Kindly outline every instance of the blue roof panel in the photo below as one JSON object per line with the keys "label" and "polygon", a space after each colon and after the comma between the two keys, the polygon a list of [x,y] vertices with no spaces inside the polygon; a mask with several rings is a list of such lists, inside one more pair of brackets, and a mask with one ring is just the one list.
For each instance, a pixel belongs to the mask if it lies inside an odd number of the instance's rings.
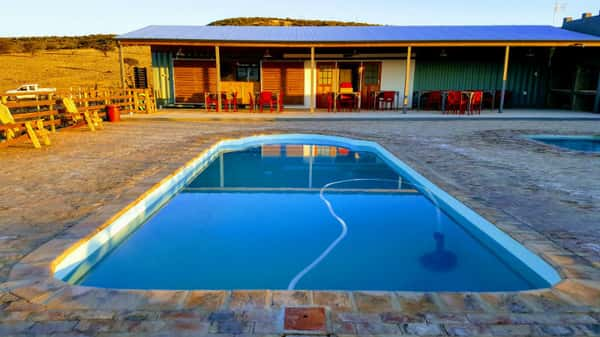
{"label": "blue roof panel", "polygon": [[558,41],[566,42],[573,41],[600,41],[600,37],[571,31],[551,26],[524,26],[349,26],[292,27],[270,26],[150,26],[118,36],[119,40],[177,40],[202,41],[255,42],[387,42],[464,41]]}

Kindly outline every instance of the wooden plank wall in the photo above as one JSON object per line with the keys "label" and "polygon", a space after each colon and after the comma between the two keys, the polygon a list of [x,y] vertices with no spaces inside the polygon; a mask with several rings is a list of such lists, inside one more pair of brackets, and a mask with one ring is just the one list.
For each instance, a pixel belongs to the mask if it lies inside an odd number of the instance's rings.
{"label": "wooden plank wall", "polygon": [[304,104],[304,62],[263,62],[262,67],[262,81],[263,91],[271,91],[283,94],[283,104],[301,105]]}

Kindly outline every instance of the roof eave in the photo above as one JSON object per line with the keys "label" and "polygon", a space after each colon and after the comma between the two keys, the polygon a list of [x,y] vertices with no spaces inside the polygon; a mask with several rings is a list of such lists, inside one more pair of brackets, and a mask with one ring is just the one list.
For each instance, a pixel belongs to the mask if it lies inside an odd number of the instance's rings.
{"label": "roof eave", "polygon": [[122,37],[115,38],[124,45],[172,46],[184,45],[189,46],[211,46],[234,47],[304,47],[308,48],[313,47],[406,47],[410,46],[417,47],[503,47],[507,46],[522,47],[600,47],[600,40],[533,40],[525,41],[521,40],[517,41],[458,41],[454,40],[442,41],[427,41],[423,40],[415,41],[295,41],[291,42],[285,41],[256,41],[208,40],[186,39],[145,39]]}

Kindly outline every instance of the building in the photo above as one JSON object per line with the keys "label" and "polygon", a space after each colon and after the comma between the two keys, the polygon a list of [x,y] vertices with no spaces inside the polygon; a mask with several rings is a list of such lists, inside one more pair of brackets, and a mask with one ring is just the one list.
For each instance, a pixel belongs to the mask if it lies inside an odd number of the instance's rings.
{"label": "building", "polygon": [[[281,92],[285,107],[312,110],[329,108],[328,95],[345,90],[354,92],[363,109],[373,109],[373,93],[383,91],[397,91],[396,102],[407,108],[416,107],[423,93],[433,90],[461,90],[474,89],[489,92],[496,107],[555,108],[598,112],[600,96],[600,37],[595,29],[582,31],[571,23],[562,28],[547,26],[395,26],[315,27],[167,26],[150,26],[116,37],[121,45],[143,45],[152,47],[152,82],[160,105],[204,105],[206,92],[237,92],[239,104],[247,104],[252,93],[259,91]],[[590,16],[581,20],[597,20]]]}

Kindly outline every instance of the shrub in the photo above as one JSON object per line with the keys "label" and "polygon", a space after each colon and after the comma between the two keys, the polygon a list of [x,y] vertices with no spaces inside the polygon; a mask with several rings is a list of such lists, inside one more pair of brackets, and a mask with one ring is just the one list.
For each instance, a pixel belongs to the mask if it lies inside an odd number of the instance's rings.
{"label": "shrub", "polygon": [[46,46],[46,42],[40,39],[37,39],[33,40],[25,41],[22,46],[23,52],[29,53],[33,56],[37,53],[42,50],[45,50]]}
{"label": "shrub", "polygon": [[137,59],[128,57],[125,57],[123,61],[125,64],[131,67],[133,67],[139,65],[139,61]]}
{"label": "shrub", "polygon": [[6,54],[14,52],[17,50],[17,46],[15,42],[7,39],[0,39],[0,54]]}
{"label": "shrub", "polygon": [[99,40],[91,42],[91,47],[102,52],[103,53],[105,57],[107,57],[109,52],[113,51],[115,48],[115,44],[113,40],[101,39],[103,40]]}

